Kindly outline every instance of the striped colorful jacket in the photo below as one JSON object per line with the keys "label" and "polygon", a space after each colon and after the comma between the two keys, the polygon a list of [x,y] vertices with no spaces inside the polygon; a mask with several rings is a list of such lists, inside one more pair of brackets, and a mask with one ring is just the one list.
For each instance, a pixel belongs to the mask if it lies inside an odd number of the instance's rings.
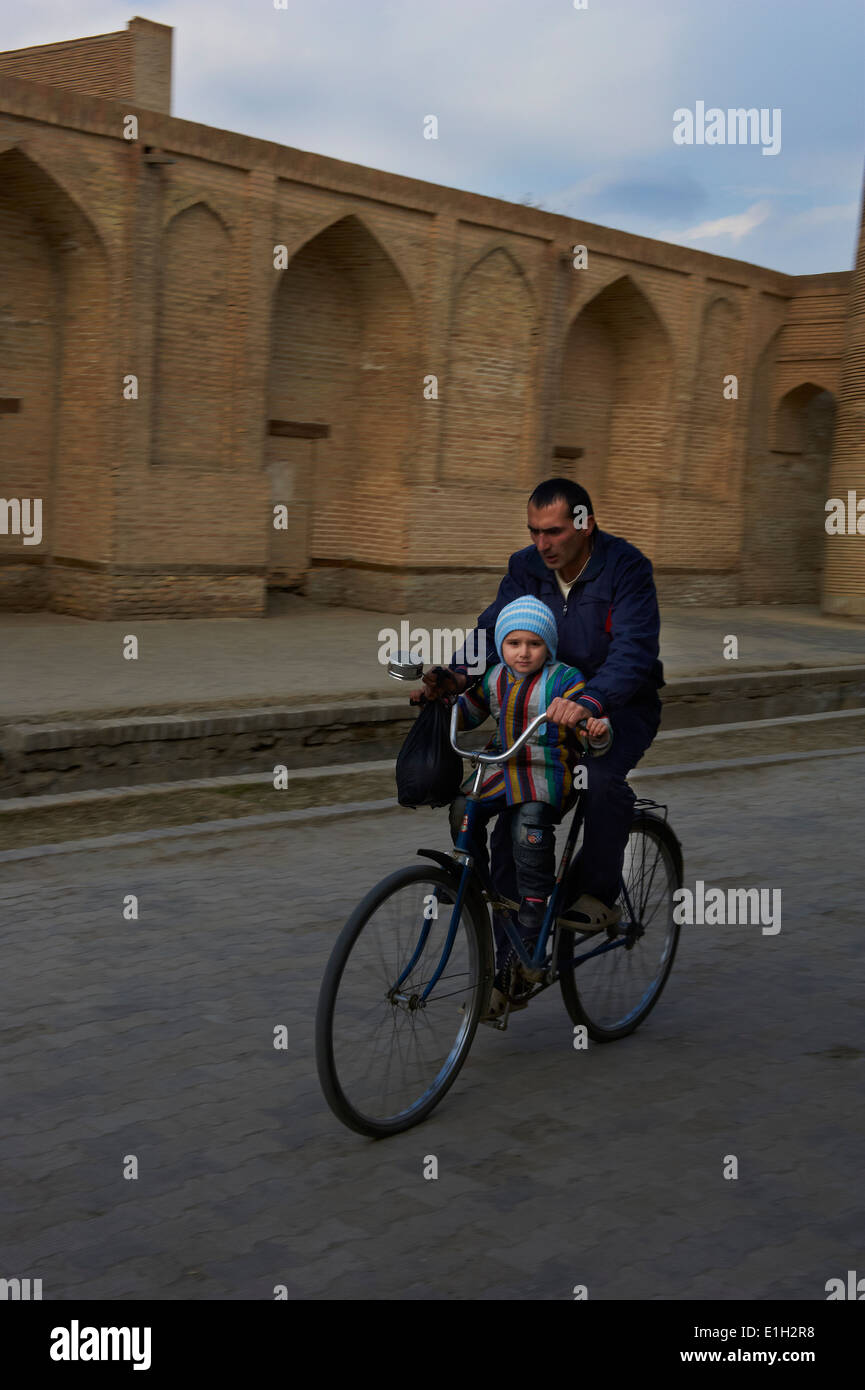
{"label": "striped colorful jacket", "polygon": [[[459,697],[458,728],[473,729],[490,716],[498,722],[497,732],[484,751],[499,752],[512,745],[534,718],[548,708],[554,697],[571,698],[584,688],[585,680],[577,669],[558,662],[548,662],[540,671],[526,676],[516,676],[506,664],[500,663],[488,669],[475,687]],[[573,786],[572,768],[576,755],[565,726],[546,723],[541,726],[514,758],[488,771],[481,786],[480,798],[485,801],[504,794],[509,806],[531,801],[545,802],[561,809]],[[462,786],[462,792],[468,792],[476,775],[473,770]]]}

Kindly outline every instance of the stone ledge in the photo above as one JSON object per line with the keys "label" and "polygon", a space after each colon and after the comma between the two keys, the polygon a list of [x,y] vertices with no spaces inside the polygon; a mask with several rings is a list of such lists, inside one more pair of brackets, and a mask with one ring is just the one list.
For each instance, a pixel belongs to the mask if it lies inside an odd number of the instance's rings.
{"label": "stone ledge", "polygon": [[[280,801],[280,810],[271,809],[286,793],[277,793],[263,781],[240,777],[198,780],[184,784],[166,783],[139,788],[22,799],[0,805],[0,847],[0,862],[155,840],[269,826],[309,825],[311,819],[367,814],[386,809],[401,809],[395,799],[392,760],[381,763],[325,768],[311,780],[309,772],[294,777],[291,802]],[[629,775],[639,791],[664,795],[666,788],[678,779],[829,757],[865,755],[865,742],[857,745],[741,756],[639,768]],[[118,833],[117,825],[132,827]]]}
{"label": "stone ledge", "polygon": [[247,732],[307,729],[318,726],[347,725],[374,722],[388,723],[395,719],[410,719],[412,714],[407,701],[369,700],[353,703],[288,707],[265,707],[233,711],[101,719],[67,722],[8,724],[3,731],[3,745],[11,750],[24,752],[34,749],[64,748],[100,744],[114,745],[133,742],[178,740]]}
{"label": "stone ledge", "polygon": [[[11,723],[0,731],[0,798],[152,784],[155,775],[174,781],[235,775],[266,775],[279,763],[290,769],[315,768],[338,757],[363,762],[395,757],[416,716],[404,691],[401,695],[312,704],[255,706],[135,717]],[[829,718],[841,711],[854,712],[865,707],[865,665],[742,673],[671,680],[665,690],[659,747],[672,735],[690,733],[706,739],[738,741],[740,725],[764,724],[773,747],[803,735],[791,733],[806,718]],[[482,747],[489,735],[489,725],[466,735],[467,747]],[[773,729],[774,723],[789,731],[784,736]]]}
{"label": "stone ledge", "polygon": [[[414,715],[406,697],[388,697],[288,706],[275,705],[188,713],[114,717],[99,719],[9,723],[2,729],[2,743],[10,752],[144,741],[176,740],[247,732],[310,729],[318,727],[411,720]],[[720,675],[670,679],[660,694],[665,710],[681,702],[747,699],[776,694],[782,696],[803,685],[808,690],[823,689],[865,699],[865,664],[726,673]]]}

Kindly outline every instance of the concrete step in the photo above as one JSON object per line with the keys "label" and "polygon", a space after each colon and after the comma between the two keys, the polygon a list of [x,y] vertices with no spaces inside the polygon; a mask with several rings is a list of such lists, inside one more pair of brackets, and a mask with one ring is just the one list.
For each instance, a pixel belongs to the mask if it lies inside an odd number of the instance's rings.
{"label": "concrete step", "polygon": [[[395,757],[416,715],[406,689],[382,699],[175,713],[171,715],[133,715],[120,718],[7,723],[0,731],[0,798],[67,793],[89,789],[142,786],[160,782],[270,772],[277,763],[293,770],[320,767],[324,761],[373,762]],[[865,707],[865,666],[861,665],[718,674],[670,681],[663,692],[663,734],[764,720]],[[481,747],[489,734],[483,729],[466,736],[467,744]]]}
{"label": "concrete step", "polygon": [[782,754],[857,746],[865,742],[865,706],[771,718],[700,725],[696,727],[660,730],[640,765],[650,767],[662,764],[700,762],[737,758],[743,756]]}
{"label": "concrete step", "polygon": [[[310,808],[395,798],[394,758],[381,759],[290,770],[283,776],[284,787],[274,788],[272,766],[268,772],[155,783],[134,787],[81,790],[77,792],[9,798],[0,802],[0,850],[154,826],[181,826],[198,822],[268,816]],[[865,751],[865,709],[861,708],[777,719],[745,721],[661,732],[631,777],[636,781],[645,776],[703,774],[737,765],[753,765]]]}

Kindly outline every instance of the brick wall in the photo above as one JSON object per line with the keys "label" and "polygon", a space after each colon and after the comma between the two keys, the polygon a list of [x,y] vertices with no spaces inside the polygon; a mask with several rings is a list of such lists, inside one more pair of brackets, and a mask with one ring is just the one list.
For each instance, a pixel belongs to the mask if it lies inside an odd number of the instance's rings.
{"label": "brick wall", "polygon": [[170,114],[171,56],[171,27],[141,18],[128,21],[127,30],[4,52],[0,53],[0,74],[62,87],[110,100],[124,100],[154,110]]}
{"label": "brick wall", "polygon": [[[0,458],[2,462],[2,494],[7,497],[51,497],[57,408],[55,375],[61,347],[62,274],[39,214],[41,189],[32,188],[33,197],[26,196],[27,163],[13,155],[4,161],[4,175],[0,185],[0,396],[17,407],[0,416]],[[0,534],[0,553],[8,557],[21,554],[31,560],[37,552],[50,553],[46,544],[24,548],[14,536]]]}
{"label": "brick wall", "polygon": [[[139,140],[122,138],[127,103],[47,83],[41,77],[6,76],[0,133],[0,398],[21,400],[20,413],[0,415],[0,495],[44,495],[45,537],[35,556],[16,537],[0,536],[0,605],[51,607],[90,616],[264,612],[267,584],[301,585],[313,598],[393,611],[488,602],[510,551],[526,544],[525,501],[534,484],[555,472],[586,483],[603,528],[628,537],[653,558],[662,595],[689,602],[796,601],[816,596],[823,559],[823,513],[851,275],[796,277],[177,120],[138,101]],[[164,27],[134,20],[123,38],[151,57],[150,82],[157,82]],[[588,268],[574,269],[569,249],[578,242],[589,247]],[[722,377],[738,376],[738,400],[723,400]],[[271,509],[285,503],[289,528],[275,531]],[[137,377],[138,398],[124,399],[123,381]],[[274,265],[274,247],[285,247],[285,268]]]}
{"label": "brick wall", "polygon": [[[856,262],[845,335],[843,359],[839,370],[840,386],[836,439],[828,485],[828,497],[847,499],[849,491],[853,491],[859,503],[865,498],[865,201],[863,201]],[[826,536],[823,602],[826,611],[865,619],[865,537],[858,530],[856,535]]]}

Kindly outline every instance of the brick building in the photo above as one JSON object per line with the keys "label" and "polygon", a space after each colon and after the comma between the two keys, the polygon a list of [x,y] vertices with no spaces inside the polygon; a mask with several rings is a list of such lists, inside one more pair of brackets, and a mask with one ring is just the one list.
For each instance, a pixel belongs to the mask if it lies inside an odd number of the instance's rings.
{"label": "brick building", "polygon": [[[136,17],[124,31],[0,54],[0,496],[44,501],[40,544],[0,531],[0,606],[101,617],[263,614],[268,587],[300,587],[313,598],[396,612],[487,603],[507,553],[525,543],[525,498],[537,480],[558,472],[587,485],[602,527],[631,539],[654,560],[661,597],[688,602],[822,602],[826,610],[865,617],[865,536],[826,537],[825,499],[864,485],[865,247],[853,272],[795,276],[172,118],[170,28]],[[724,399],[724,377],[738,377],[738,399]],[[574,267],[576,245],[587,247],[587,267]]]}

